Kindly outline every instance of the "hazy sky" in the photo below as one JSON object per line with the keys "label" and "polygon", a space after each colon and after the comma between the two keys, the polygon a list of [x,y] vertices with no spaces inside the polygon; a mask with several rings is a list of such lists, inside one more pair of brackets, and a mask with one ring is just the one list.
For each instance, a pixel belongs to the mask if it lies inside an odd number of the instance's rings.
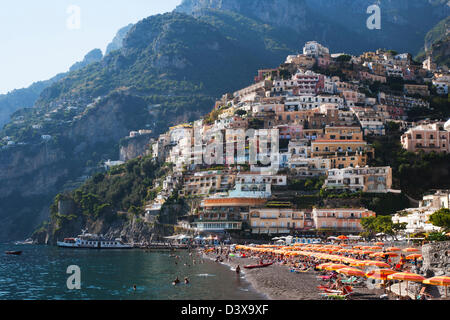
{"label": "hazy sky", "polygon": [[172,11],[182,0],[0,0],[0,94],[5,93],[11,90],[26,87],[36,81],[49,79],[58,73],[67,71],[72,64],[83,59],[84,55],[94,48],[99,48],[104,52],[108,44],[120,28],[154,14]]}

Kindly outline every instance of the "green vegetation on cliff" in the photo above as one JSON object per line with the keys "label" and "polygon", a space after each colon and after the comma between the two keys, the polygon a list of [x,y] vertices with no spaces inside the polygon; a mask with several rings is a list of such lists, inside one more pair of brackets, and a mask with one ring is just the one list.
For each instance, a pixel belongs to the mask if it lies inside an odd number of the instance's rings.
{"label": "green vegetation on cliff", "polygon": [[400,142],[401,133],[397,124],[393,123],[388,123],[386,136],[372,138],[369,142],[372,143],[375,150],[375,158],[370,165],[375,166],[391,166],[393,173],[393,189],[400,189],[408,195],[416,199],[421,199],[423,193],[431,189],[446,189],[450,188],[450,154],[438,153],[432,152],[427,154],[423,152],[415,153],[409,152],[403,149]]}

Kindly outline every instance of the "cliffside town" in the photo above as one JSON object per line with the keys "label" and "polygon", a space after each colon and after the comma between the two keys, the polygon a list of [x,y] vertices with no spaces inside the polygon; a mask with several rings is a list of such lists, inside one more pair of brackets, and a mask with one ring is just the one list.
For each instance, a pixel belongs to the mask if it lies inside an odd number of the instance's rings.
{"label": "cliffside town", "polygon": [[[404,150],[449,154],[450,123],[423,121],[417,123],[409,121],[408,114],[413,110],[430,110],[427,98],[439,83],[438,94],[448,95],[448,71],[436,69],[427,62],[418,66],[408,54],[401,54],[385,50],[367,52],[360,56],[341,54],[330,54],[329,49],[316,42],[309,42],[304,46],[303,54],[289,56],[279,68],[259,70],[254,84],[230,94],[225,94],[216,104],[213,111],[201,120],[172,127],[169,131],[150,141],[152,158],[159,163],[171,163],[172,170],[154,183],[155,196],[145,204],[145,221],[152,224],[162,218],[162,211],[168,199],[175,197],[189,203],[187,211],[178,218],[178,226],[193,232],[245,232],[253,234],[345,233],[356,234],[362,231],[361,218],[377,216],[375,211],[362,207],[360,202],[321,201],[305,203],[314,190],[339,196],[361,194],[398,196],[403,191],[394,188],[391,166],[372,166],[376,151],[368,140],[386,135],[387,127],[394,123],[405,132],[401,139]],[[408,225],[409,232],[418,232],[426,229]],[[432,208],[448,207],[448,201]],[[422,216],[422,225],[426,222],[428,216]]]}

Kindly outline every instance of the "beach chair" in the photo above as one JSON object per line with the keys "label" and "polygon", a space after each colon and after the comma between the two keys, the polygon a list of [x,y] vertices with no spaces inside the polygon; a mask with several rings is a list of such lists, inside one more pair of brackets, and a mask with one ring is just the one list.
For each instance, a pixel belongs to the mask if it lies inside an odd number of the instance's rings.
{"label": "beach chair", "polygon": [[350,286],[344,286],[343,290],[328,290],[327,292],[321,293],[320,294],[322,297],[327,299],[328,300],[345,300],[349,298],[353,293],[353,288]]}
{"label": "beach chair", "polygon": [[348,279],[342,280],[342,283],[345,284],[356,286],[359,286],[364,284],[365,282],[358,278],[354,276],[352,276],[352,277]]}

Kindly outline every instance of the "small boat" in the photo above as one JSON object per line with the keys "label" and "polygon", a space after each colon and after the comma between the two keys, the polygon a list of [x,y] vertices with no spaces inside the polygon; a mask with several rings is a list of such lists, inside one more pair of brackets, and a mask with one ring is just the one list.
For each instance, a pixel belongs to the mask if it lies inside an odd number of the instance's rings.
{"label": "small boat", "polygon": [[5,254],[12,255],[21,255],[22,253],[22,251],[6,251]]}
{"label": "small boat", "polygon": [[23,241],[17,241],[16,240],[15,245],[29,245],[34,244],[34,241],[30,238],[28,239],[27,239]]}
{"label": "small boat", "polygon": [[243,267],[247,269],[260,268],[267,267],[273,264],[274,263],[264,263],[266,264],[250,265],[245,266]]}

